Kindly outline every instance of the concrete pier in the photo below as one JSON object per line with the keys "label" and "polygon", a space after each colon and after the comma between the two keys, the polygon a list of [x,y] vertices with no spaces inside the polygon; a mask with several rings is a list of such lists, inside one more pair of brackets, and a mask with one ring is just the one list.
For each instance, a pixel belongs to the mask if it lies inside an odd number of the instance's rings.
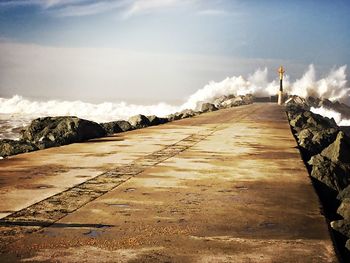
{"label": "concrete pier", "polygon": [[19,155],[0,161],[0,262],[337,262],[325,219],[321,214],[319,202],[301,158],[282,107],[272,103],[255,104],[222,110],[166,124],[128,132],[86,142]]}

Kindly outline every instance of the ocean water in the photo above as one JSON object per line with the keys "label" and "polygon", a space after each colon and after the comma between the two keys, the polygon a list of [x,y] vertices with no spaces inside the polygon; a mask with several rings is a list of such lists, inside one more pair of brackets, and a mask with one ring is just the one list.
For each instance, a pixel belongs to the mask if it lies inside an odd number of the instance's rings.
{"label": "ocean water", "polygon": [[29,125],[31,121],[33,118],[33,116],[17,114],[6,114],[0,113],[0,139],[11,139],[15,140],[19,138],[20,134],[20,132],[25,126]]}

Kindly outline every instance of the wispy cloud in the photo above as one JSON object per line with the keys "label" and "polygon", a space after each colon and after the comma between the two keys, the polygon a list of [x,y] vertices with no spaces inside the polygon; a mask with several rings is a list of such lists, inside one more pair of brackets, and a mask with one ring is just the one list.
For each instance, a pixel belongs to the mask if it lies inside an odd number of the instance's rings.
{"label": "wispy cloud", "polygon": [[47,1],[41,0],[5,0],[0,2],[0,7],[8,7],[25,6],[36,5],[41,7],[45,9],[50,8],[56,6],[60,6],[74,4],[78,4],[90,2],[92,1],[84,0],[45,0]]}
{"label": "wispy cloud", "polygon": [[172,8],[177,7],[179,6],[193,3],[196,0],[137,0],[132,2],[131,4],[124,13],[124,17],[128,17],[139,14],[144,13],[148,13],[167,8]]}
{"label": "wispy cloud", "polygon": [[102,1],[87,3],[71,5],[64,5],[59,8],[54,8],[49,10],[49,12],[56,16],[63,17],[68,17],[85,16],[103,13],[127,7],[130,2],[131,1],[125,0],[121,0],[117,1]]}
{"label": "wispy cloud", "polygon": [[147,14],[166,9],[175,8],[183,6],[190,6],[203,1],[199,0],[104,0],[100,1],[86,0],[49,0],[45,1],[41,0],[6,0],[0,2],[0,8],[11,8],[21,6],[37,6],[49,14],[61,17],[65,17],[84,16],[102,13],[117,10],[120,15],[124,18],[129,18],[136,15],[143,14]]}
{"label": "wispy cloud", "polygon": [[196,13],[199,15],[211,16],[215,16],[226,15],[230,13],[224,10],[216,9],[207,9],[205,10],[201,10]]}

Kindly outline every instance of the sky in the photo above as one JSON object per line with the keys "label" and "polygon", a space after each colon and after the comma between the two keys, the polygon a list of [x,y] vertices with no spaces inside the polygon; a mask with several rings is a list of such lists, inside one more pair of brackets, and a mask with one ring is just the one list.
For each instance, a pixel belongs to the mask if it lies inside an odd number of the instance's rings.
{"label": "sky", "polygon": [[162,101],[170,103],[179,102],[212,80],[217,81],[236,75],[247,77],[257,69],[267,67],[271,79],[278,77],[276,70],[281,63],[285,66],[287,74],[293,79],[300,77],[310,64],[314,64],[320,77],[333,67],[350,64],[350,32],[348,28],[350,24],[350,2],[338,0],[331,1],[315,0],[286,1],[242,0],[103,0],[99,1],[85,0],[0,0],[0,97],[10,97],[16,94],[41,100],[52,99],[80,100],[93,102],[112,101],[124,101],[140,103],[152,103]]}

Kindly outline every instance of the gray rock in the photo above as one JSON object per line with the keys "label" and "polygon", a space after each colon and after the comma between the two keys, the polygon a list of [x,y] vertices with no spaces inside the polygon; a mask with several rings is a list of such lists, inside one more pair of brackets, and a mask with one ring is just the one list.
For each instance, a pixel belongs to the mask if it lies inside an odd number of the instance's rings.
{"label": "gray rock", "polygon": [[217,98],[213,101],[213,104],[218,108],[222,108],[222,102],[223,102],[229,99],[229,97],[225,95],[221,96]]}
{"label": "gray rock", "polygon": [[177,112],[173,114],[171,114],[166,117],[169,120],[167,121],[172,121],[182,119],[191,117],[199,115],[201,112],[194,111],[190,109],[186,109],[180,112]]}
{"label": "gray rock", "polygon": [[200,112],[197,112],[193,110],[189,109],[186,109],[180,112],[181,118],[187,118],[192,117],[200,114],[198,113]]}
{"label": "gray rock", "polygon": [[350,140],[341,130],[337,135],[335,141],[322,151],[321,154],[322,156],[326,157],[332,161],[338,163],[350,163]]}
{"label": "gray rock", "polygon": [[326,118],[319,115],[311,112],[302,108],[298,105],[291,105],[287,107],[288,117],[291,125],[298,140],[299,145],[309,157],[315,155],[319,153],[335,141],[339,130],[339,128],[333,119]]}
{"label": "gray rock", "polygon": [[168,121],[169,122],[171,122],[177,119],[175,119],[175,114],[170,114],[165,117]]}
{"label": "gray rock", "polygon": [[115,122],[120,128],[123,132],[127,131],[132,130],[132,128],[131,124],[127,121],[123,120],[118,120],[120,121],[115,121]]}
{"label": "gray rock", "polygon": [[348,239],[345,244],[345,246],[350,252],[350,239]]}
{"label": "gray rock", "polygon": [[33,144],[27,141],[23,141],[23,140],[18,141],[6,139],[2,139],[1,141],[0,139],[0,155],[1,157],[5,157],[22,153],[38,150],[38,147],[37,147]]}
{"label": "gray rock", "polygon": [[319,154],[318,155],[312,156],[308,164],[312,165],[311,176],[327,185],[329,187],[337,191],[338,192],[342,190],[349,185],[350,181],[350,167],[342,164],[337,164],[333,162],[327,158]]}
{"label": "gray rock", "polygon": [[292,106],[294,105],[302,108],[309,109],[309,106],[306,100],[305,99],[295,95],[291,96],[285,101],[285,103],[287,106]]}
{"label": "gray rock", "polygon": [[150,123],[150,125],[154,126],[153,125],[165,124],[164,123],[168,122],[168,119],[155,116],[156,115],[150,115],[152,116],[147,116],[148,119]]}
{"label": "gray rock", "polygon": [[222,108],[234,107],[243,105],[247,105],[253,103],[254,101],[254,97],[250,94],[248,94],[244,96],[231,97],[228,99],[222,102],[220,106]]}
{"label": "gray rock", "polygon": [[226,100],[221,103],[221,107],[226,108],[239,106],[244,105],[244,101],[241,96],[240,96]]}
{"label": "gray rock", "polygon": [[343,189],[338,195],[337,198],[338,200],[342,200],[346,198],[350,198],[350,185],[349,185]]}
{"label": "gray rock", "polygon": [[306,122],[306,119],[303,114],[299,114],[296,116],[292,116],[295,118],[290,119],[290,124],[297,132],[301,130],[303,126]]}
{"label": "gray rock", "polygon": [[114,122],[101,123],[99,124],[103,127],[107,134],[111,134],[118,133],[123,131],[120,127],[117,121],[112,121]]}
{"label": "gray rock", "polygon": [[150,126],[150,122],[148,118],[146,116],[139,114],[134,116],[133,116],[129,118],[129,122],[134,129],[144,128]]}
{"label": "gray rock", "polygon": [[311,156],[319,153],[324,149],[330,145],[335,139],[337,135],[338,131],[336,128],[326,128],[322,129],[310,128],[306,128],[301,130],[300,131],[297,135],[299,146],[308,151],[308,154]]}
{"label": "gray rock", "polygon": [[346,220],[335,220],[337,221],[332,221],[330,225],[331,225],[332,228],[338,232],[339,232],[349,238],[350,238],[350,221]]}
{"label": "gray rock", "polygon": [[203,103],[201,107],[201,111],[204,112],[210,112],[218,110],[217,106],[216,108],[214,104],[208,103]]}
{"label": "gray rock", "polygon": [[22,139],[30,142],[36,145],[40,149],[57,146],[83,141],[94,138],[102,137],[106,135],[106,133],[102,126],[94,122],[70,116],[63,117],[51,117],[39,118],[32,121],[30,125],[25,128],[22,132]]}
{"label": "gray rock", "polygon": [[243,96],[243,98],[242,98],[245,105],[252,104],[254,101],[254,96],[251,94],[245,94],[247,95]]}
{"label": "gray rock", "polygon": [[346,220],[350,221],[350,198],[344,198],[341,203],[337,210],[337,213],[340,215]]}
{"label": "gray rock", "polygon": [[318,107],[333,108],[334,103],[329,100],[330,99],[323,98],[319,101],[318,106]]}
{"label": "gray rock", "polygon": [[305,101],[306,102],[308,106],[313,107],[319,107],[319,105],[321,101],[319,98],[317,98],[309,96]]}

